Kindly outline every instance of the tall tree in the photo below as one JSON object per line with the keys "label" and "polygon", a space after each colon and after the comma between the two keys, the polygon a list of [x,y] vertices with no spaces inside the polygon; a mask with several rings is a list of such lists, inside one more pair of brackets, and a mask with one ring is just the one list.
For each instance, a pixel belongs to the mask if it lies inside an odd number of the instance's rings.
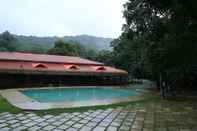
{"label": "tall tree", "polygon": [[114,56],[112,55],[114,55],[112,51],[106,50],[102,50],[98,52],[95,58],[96,61],[102,62],[108,65],[114,65],[114,58],[113,60]]}
{"label": "tall tree", "polygon": [[123,25],[123,33],[118,39],[113,42],[114,51],[118,60],[116,64],[122,66],[130,72],[136,77],[151,77],[160,82],[160,86],[163,94],[164,90],[166,90],[170,88],[185,87],[185,83],[189,83],[191,82],[193,66],[197,64],[196,58],[197,54],[197,12],[195,6],[197,1],[190,0],[186,1],[182,0],[129,0],[124,6],[124,16],[126,20],[126,24]]}
{"label": "tall tree", "polygon": [[86,48],[80,44],[74,41],[66,42],[61,39],[57,41],[56,41],[54,45],[54,47],[49,50],[48,49],[48,54],[64,55],[72,56],[76,56],[85,57],[85,59],[88,55],[88,52]]}
{"label": "tall tree", "polygon": [[16,46],[17,40],[14,36],[7,31],[6,31],[1,34],[0,35],[0,51],[15,51],[16,50]]}
{"label": "tall tree", "polygon": [[50,54],[65,55],[74,55],[75,51],[72,44],[64,42],[64,41],[60,39],[61,40],[56,41],[54,46],[55,47],[51,49],[47,52]]}

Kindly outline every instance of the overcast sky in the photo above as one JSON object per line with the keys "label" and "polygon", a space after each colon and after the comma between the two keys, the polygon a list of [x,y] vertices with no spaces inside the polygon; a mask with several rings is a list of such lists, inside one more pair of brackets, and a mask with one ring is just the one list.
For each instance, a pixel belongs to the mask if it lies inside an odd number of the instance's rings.
{"label": "overcast sky", "polygon": [[126,0],[0,0],[0,32],[7,30],[13,33],[23,35],[48,36],[54,36],[77,35],[86,34],[90,35],[117,38],[121,33],[121,28],[124,21],[122,17],[122,12],[123,8],[122,6]]}

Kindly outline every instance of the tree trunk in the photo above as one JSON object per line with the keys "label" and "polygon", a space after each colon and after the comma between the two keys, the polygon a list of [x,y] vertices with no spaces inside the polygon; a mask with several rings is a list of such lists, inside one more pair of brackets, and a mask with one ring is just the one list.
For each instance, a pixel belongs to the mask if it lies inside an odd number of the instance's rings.
{"label": "tree trunk", "polygon": [[165,86],[164,82],[162,78],[162,74],[160,72],[160,78],[159,76],[160,82],[160,90],[161,98],[164,99],[165,99]]}

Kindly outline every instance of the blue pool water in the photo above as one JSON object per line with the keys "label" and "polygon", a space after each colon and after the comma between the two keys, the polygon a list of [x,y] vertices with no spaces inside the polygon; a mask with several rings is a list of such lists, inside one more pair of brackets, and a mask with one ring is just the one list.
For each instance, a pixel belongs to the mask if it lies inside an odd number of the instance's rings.
{"label": "blue pool water", "polygon": [[33,89],[22,91],[21,92],[25,95],[36,100],[40,102],[56,102],[73,101],[78,101],[95,100],[111,99],[116,98],[126,98],[130,96],[134,96],[139,95],[138,93],[131,89],[126,89],[108,88],[57,88],[55,89]]}

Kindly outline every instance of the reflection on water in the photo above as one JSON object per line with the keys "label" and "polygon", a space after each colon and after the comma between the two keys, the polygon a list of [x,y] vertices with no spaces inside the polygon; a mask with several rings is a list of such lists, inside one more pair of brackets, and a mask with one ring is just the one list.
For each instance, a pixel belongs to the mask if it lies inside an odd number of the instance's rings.
{"label": "reflection on water", "polygon": [[85,88],[78,88],[74,87],[76,88],[65,88],[47,89],[40,89],[28,90],[22,91],[22,93],[40,102],[55,102],[72,101],[76,101],[95,100],[110,99],[115,98],[125,98],[131,96],[135,96],[139,94],[134,90],[130,89],[104,88],[99,87],[95,88],[89,88],[91,87]]}

